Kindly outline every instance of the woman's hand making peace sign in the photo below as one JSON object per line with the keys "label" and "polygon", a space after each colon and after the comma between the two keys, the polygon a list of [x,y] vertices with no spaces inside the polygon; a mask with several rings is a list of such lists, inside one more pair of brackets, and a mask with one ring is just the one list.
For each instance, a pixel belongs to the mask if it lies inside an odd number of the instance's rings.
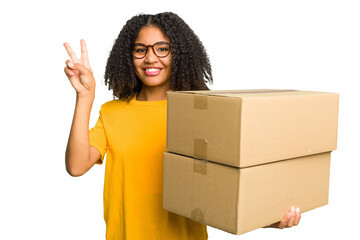
{"label": "woman's hand making peace sign", "polygon": [[68,43],[64,42],[64,46],[71,59],[66,61],[66,66],[64,69],[65,73],[76,91],[79,97],[94,97],[95,89],[95,80],[89,63],[88,54],[85,41],[83,39],[80,41],[81,45],[81,57],[82,58],[78,59],[75,53]]}

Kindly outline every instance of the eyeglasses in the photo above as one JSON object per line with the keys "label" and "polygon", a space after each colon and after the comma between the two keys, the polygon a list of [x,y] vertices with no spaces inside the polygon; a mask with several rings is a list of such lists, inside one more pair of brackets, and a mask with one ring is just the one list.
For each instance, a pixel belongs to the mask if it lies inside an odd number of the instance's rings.
{"label": "eyeglasses", "polygon": [[170,53],[171,45],[172,44],[162,41],[156,43],[152,45],[147,45],[139,43],[135,43],[134,47],[132,51],[132,54],[135,58],[140,59],[144,58],[146,56],[148,49],[148,47],[151,47],[154,53],[157,57],[162,58],[166,57]]}

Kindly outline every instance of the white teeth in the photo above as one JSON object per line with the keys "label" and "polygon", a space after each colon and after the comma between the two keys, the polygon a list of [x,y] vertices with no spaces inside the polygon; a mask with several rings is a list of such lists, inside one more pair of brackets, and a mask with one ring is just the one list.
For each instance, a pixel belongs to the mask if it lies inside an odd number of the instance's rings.
{"label": "white teeth", "polygon": [[151,72],[155,72],[161,70],[157,68],[148,68],[144,70],[147,70],[145,71]]}

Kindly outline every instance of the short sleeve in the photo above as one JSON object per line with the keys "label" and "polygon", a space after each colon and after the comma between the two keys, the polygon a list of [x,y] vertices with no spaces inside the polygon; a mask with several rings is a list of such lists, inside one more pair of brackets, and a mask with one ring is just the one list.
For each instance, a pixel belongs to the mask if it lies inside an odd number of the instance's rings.
{"label": "short sleeve", "polygon": [[102,113],[100,110],[100,115],[97,121],[97,122],[93,128],[89,130],[89,135],[90,145],[94,147],[98,150],[101,155],[101,160],[96,163],[98,164],[102,164],[104,157],[106,153],[108,144],[107,145],[107,140],[103,122]]}

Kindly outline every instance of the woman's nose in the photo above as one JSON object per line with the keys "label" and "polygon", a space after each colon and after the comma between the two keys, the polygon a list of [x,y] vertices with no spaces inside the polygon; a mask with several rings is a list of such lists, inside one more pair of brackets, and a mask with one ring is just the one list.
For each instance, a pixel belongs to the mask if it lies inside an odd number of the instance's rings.
{"label": "woman's nose", "polygon": [[157,62],[158,58],[153,51],[153,50],[149,45],[147,53],[144,60],[147,62]]}

